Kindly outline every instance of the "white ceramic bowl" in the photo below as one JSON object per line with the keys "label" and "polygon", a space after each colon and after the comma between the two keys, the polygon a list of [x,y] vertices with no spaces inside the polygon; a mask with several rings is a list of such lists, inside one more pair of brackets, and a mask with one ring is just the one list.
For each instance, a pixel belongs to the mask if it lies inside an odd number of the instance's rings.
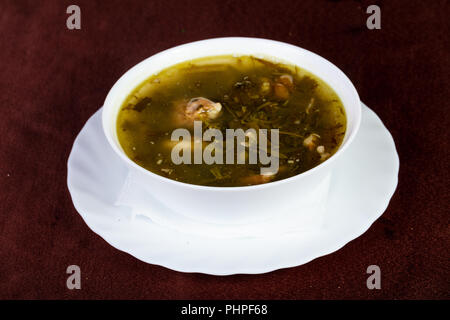
{"label": "white ceramic bowl", "polygon": [[[299,214],[315,214],[311,209],[311,199],[332,171],[333,164],[345,151],[357,133],[361,118],[361,104],[356,90],[351,82],[342,71],[325,59],[309,51],[289,44],[265,39],[232,37],[234,38],[218,38],[194,42],[178,46],[153,55],[130,69],[116,82],[108,94],[103,107],[102,122],[105,135],[113,149],[141,181],[150,194],[170,208],[190,218],[213,223],[247,223],[266,218],[293,207],[299,208]],[[137,86],[152,75],[172,65],[188,60],[203,57],[229,54],[238,55],[252,55],[299,66],[319,77],[331,86],[341,99],[347,115],[347,130],[342,144],[335,154],[321,164],[301,174],[282,180],[260,185],[241,187],[213,187],[193,185],[179,182],[157,175],[136,164],[126,156],[118,140],[116,129],[117,115],[124,100]]]}

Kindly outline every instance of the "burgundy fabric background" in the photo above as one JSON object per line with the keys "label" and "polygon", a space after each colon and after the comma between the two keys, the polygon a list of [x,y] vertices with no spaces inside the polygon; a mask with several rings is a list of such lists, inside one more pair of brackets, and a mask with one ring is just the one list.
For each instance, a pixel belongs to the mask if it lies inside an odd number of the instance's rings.
{"label": "burgundy fabric background", "polygon": [[[93,298],[196,299],[200,298],[325,299],[384,299],[449,298],[449,133],[449,1],[316,1],[247,0],[243,1],[89,1],[73,0],[38,1],[0,0],[0,102],[2,112],[0,118],[0,298],[86,299]],[[355,84],[362,100],[378,114],[393,135],[400,157],[399,186],[387,210],[366,233],[335,253],[317,259],[305,265],[260,275],[239,275],[224,277],[181,273],[144,263],[112,247],[88,228],[74,208],[66,184],[66,162],[74,140],[86,121],[102,104],[109,89],[124,72],[145,58],[167,48],[191,41],[221,36],[248,36],[275,39],[304,47],[325,57],[341,68]],[[82,8],[82,29],[70,31],[66,27],[66,6],[76,3]],[[376,3],[382,9],[382,30],[366,29],[366,6]],[[66,267],[72,264],[80,265],[82,273],[82,290],[66,289]],[[382,273],[382,290],[368,290],[366,268],[372,264],[380,265]]]}

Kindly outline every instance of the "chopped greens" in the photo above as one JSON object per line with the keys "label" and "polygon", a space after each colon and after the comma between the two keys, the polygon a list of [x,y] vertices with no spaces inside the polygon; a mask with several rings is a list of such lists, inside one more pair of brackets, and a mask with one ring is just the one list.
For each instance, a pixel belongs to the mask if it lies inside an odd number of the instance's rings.
{"label": "chopped greens", "polygon": [[[202,58],[174,65],[149,78],[136,88],[124,101],[118,115],[117,132],[120,143],[127,155],[141,166],[157,174],[179,181],[193,184],[225,187],[250,185],[280,180],[299,174],[316,166],[334,154],[342,142],[346,128],[345,110],[338,96],[324,81],[299,67],[250,56],[219,56]],[[217,129],[225,134],[226,129],[279,129],[279,171],[262,177],[260,173],[261,164],[186,164],[175,165],[171,159],[171,151],[176,142],[169,140],[174,129],[185,128],[192,132],[194,119],[203,122],[202,130]],[[238,155],[248,159],[250,150],[246,146],[244,154]],[[267,142],[267,150],[271,144],[270,138]]]}

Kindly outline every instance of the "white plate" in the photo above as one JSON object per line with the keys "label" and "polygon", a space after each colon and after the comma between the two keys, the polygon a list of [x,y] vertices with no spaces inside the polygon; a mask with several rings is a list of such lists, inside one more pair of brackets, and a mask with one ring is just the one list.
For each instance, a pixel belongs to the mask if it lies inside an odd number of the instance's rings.
{"label": "white plate", "polygon": [[127,174],[127,169],[108,144],[102,130],[100,109],[90,118],[76,139],[68,161],[68,186],[75,207],[89,227],[115,248],[124,251],[145,262],[159,265],[182,272],[198,272],[216,275],[226,275],[240,273],[256,274],[301,265],[321,256],[334,252],[366,231],[375,220],[385,211],[397,185],[399,162],[393,139],[376,114],[363,104],[361,128],[352,144],[336,165],[330,186],[327,210],[323,227],[313,232],[301,232],[267,237],[249,238],[211,238],[178,232],[174,229],[158,225],[145,218],[130,219],[130,209],[114,205]]}

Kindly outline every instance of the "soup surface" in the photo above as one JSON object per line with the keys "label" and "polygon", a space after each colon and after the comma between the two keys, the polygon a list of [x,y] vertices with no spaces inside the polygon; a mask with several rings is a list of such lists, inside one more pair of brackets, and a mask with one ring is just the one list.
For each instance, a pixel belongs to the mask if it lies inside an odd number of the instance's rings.
{"label": "soup surface", "polygon": [[[287,178],[304,172],[320,164],[336,152],[343,140],[346,129],[346,118],[344,109],[338,96],[325,82],[312,74],[298,67],[249,56],[218,56],[202,58],[174,65],[150,77],[136,88],[125,100],[119,112],[117,122],[117,132],[120,144],[130,159],[153,173],[178,181],[192,184],[223,187],[255,185]],[[170,140],[174,129],[185,128],[194,135],[194,121],[200,121],[202,133],[209,129],[219,129],[225,138],[227,129],[255,129],[258,137],[262,129],[267,129],[267,153],[273,156],[270,146],[276,142],[271,140],[270,129],[278,129],[277,153],[278,170],[261,174],[261,168],[269,165],[260,163],[227,163],[175,164],[172,157],[172,150],[179,142]],[[247,139],[242,149],[235,149],[235,155],[248,160],[250,152]],[[200,147],[204,149],[209,142],[201,142]],[[189,142],[190,151],[193,155],[195,148]]]}

